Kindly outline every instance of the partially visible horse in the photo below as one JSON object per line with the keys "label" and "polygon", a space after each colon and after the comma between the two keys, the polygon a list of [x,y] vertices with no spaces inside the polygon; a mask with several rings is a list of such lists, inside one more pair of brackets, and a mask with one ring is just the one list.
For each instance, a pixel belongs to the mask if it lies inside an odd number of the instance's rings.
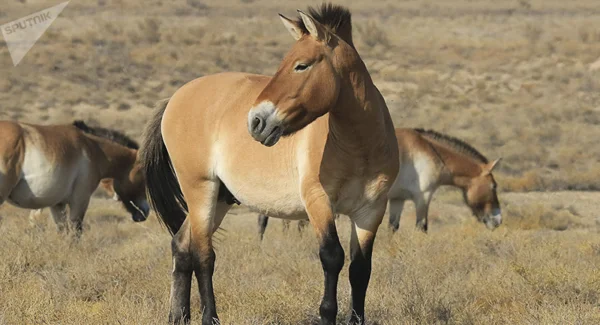
{"label": "partially visible horse", "polygon": [[0,205],[5,201],[19,207],[33,210],[49,207],[53,218],[59,231],[67,230],[67,206],[69,210],[68,220],[78,237],[81,232],[83,219],[92,194],[98,186],[101,179],[112,178],[115,192],[135,221],[144,221],[150,212],[145,193],[145,181],[137,159],[137,143],[117,131],[101,128],[93,128],[80,121],[65,125],[36,125],[27,123],[8,121],[0,121]]}
{"label": "partially visible horse", "polygon": [[[389,215],[389,226],[394,231],[398,230],[405,199],[414,201],[417,213],[416,224],[417,228],[425,232],[428,228],[428,210],[431,199],[436,190],[441,186],[447,185],[459,188],[463,193],[464,200],[474,215],[490,229],[494,229],[502,223],[501,210],[497,194],[497,185],[492,173],[500,159],[490,161],[469,144],[457,138],[431,130],[400,128],[395,130],[400,154],[400,171],[397,178],[388,194],[390,210]],[[265,215],[259,215],[258,219],[260,240],[262,240],[269,218]],[[298,224],[299,232],[305,227],[306,221],[300,220]],[[285,221],[284,228],[289,227],[289,221]]]}
{"label": "partially visible horse", "polygon": [[500,159],[490,161],[483,155],[469,144],[459,139],[431,130],[398,128],[396,132],[400,154],[400,169],[398,176],[389,193],[389,225],[395,232],[399,227],[400,217],[406,199],[414,202],[416,210],[416,227],[427,233],[428,225],[428,208],[433,195],[440,186],[446,185],[458,188],[462,191],[465,203],[471,210],[474,215],[490,229],[498,227],[502,221],[500,205],[497,194],[497,184],[492,174]]}
{"label": "partially visible horse", "polygon": [[[268,223],[269,217],[263,214],[259,214],[258,219],[258,229],[260,240],[262,240]],[[297,230],[301,233],[304,228],[309,224],[308,219],[304,219],[306,220],[298,220],[297,226]],[[283,231],[287,231],[289,228],[291,221],[291,220],[282,219],[283,229]]]}
{"label": "partially visible horse", "polygon": [[168,101],[162,103],[146,128],[142,155],[150,197],[157,214],[174,235],[172,243],[173,268],[170,301],[170,322],[189,321],[191,280],[195,272],[201,297],[202,325],[211,325],[218,321],[213,285],[215,255],[212,238],[230,207],[226,197],[231,195],[253,211],[284,219],[299,219],[307,215],[321,244],[319,253],[325,280],[323,297],[320,307],[321,324],[335,324],[338,310],[337,289],[339,274],[344,264],[344,252],[337,233],[334,216],[338,213],[348,215],[352,222],[350,245],[351,324],[364,324],[364,304],[371,273],[372,246],[387,205],[387,194],[398,172],[398,147],[390,114],[382,96],[374,84],[364,63],[353,45],[350,12],[342,7],[325,4],[318,9],[309,8],[309,14],[300,11],[298,21],[281,16],[284,25],[296,41],[281,63],[274,77],[234,72],[203,76],[179,88]]}

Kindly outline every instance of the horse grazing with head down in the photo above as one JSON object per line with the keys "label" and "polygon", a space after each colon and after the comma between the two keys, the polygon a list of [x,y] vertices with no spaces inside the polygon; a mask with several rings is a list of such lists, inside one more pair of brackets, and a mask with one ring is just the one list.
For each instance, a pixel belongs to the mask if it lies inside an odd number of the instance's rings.
{"label": "horse grazing with head down", "polygon": [[[416,212],[416,227],[423,232],[427,232],[428,226],[428,213],[430,202],[436,190],[441,186],[450,186],[461,189],[465,203],[471,210],[474,216],[492,230],[499,226],[502,222],[501,209],[497,194],[497,184],[492,174],[500,159],[490,161],[482,154],[466,142],[454,137],[431,130],[400,128],[396,130],[400,156],[400,171],[388,195],[390,208],[389,217],[389,226],[394,232],[398,230],[401,215],[406,199],[415,202]],[[262,240],[269,218],[265,215],[259,215],[258,220],[260,240]],[[304,226],[304,220],[300,220],[298,224],[299,232]],[[289,222],[283,227],[289,227]]]}
{"label": "horse grazing with head down", "polygon": [[497,195],[497,184],[492,173],[500,159],[490,161],[472,146],[460,139],[431,130],[415,129],[404,129],[398,128],[396,132],[400,154],[400,172],[389,193],[389,226],[394,231],[398,230],[401,215],[405,200],[410,200],[414,202],[416,210],[416,225],[418,229],[427,232],[428,226],[428,208],[433,195],[438,188],[445,185],[458,188],[462,191],[465,203],[471,210],[474,216],[489,229],[494,229],[500,225],[502,221],[500,204]]}
{"label": "horse grazing with head down", "polygon": [[218,319],[212,281],[215,259],[212,238],[232,203],[237,200],[254,211],[285,219],[300,219],[307,215],[318,237],[320,245],[319,253],[325,277],[324,293],[320,308],[321,324],[335,324],[337,312],[337,281],[344,262],[344,252],[338,238],[334,220],[337,213],[349,215],[353,223],[351,236],[349,277],[352,290],[351,324],[363,324],[365,297],[371,273],[371,255],[374,239],[385,212],[388,192],[398,172],[398,148],[391,118],[383,98],[373,82],[352,41],[350,12],[342,7],[325,4],[317,9],[309,8],[309,14],[299,11],[299,20],[292,20],[280,15],[284,25],[296,41],[273,77],[243,73],[224,73],[201,77],[179,88],[170,99],[162,103],[147,128],[142,153],[145,173],[151,201],[158,215],[174,235],[172,242],[173,267],[169,317],[171,322],[187,321],[190,317],[190,293],[192,275],[195,271],[201,298],[202,324],[209,325]]}
{"label": "horse grazing with head down", "polygon": [[78,237],[82,229],[82,222],[92,194],[102,178],[113,178],[114,190],[121,199],[135,221],[144,221],[149,213],[149,206],[146,200],[144,178],[137,160],[137,150],[130,147],[137,144],[130,139],[115,131],[90,127],[81,121],[76,121],[72,124],[47,126],[0,120],[0,204],[7,201],[18,207],[35,210],[48,206],[59,231],[67,230],[67,205],[69,209],[68,218]]}

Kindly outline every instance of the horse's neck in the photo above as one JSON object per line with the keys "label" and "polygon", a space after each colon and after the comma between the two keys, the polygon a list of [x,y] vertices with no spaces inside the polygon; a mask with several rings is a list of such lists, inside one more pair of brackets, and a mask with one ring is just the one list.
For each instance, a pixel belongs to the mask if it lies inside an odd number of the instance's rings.
{"label": "horse's neck", "polygon": [[342,85],[338,97],[338,101],[329,115],[330,136],[347,152],[361,154],[364,150],[371,151],[381,147],[387,145],[389,129],[393,130],[386,103],[373,83],[362,60],[356,70],[349,73],[349,81]]}
{"label": "horse's neck", "polygon": [[97,143],[99,148],[102,152],[103,158],[99,165],[102,178],[119,178],[124,174],[135,161],[136,157],[136,151],[134,150],[100,137],[92,136],[88,136],[88,138]]}
{"label": "horse's neck", "polygon": [[440,144],[435,141],[429,139],[425,139],[431,144],[431,148],[435,157],[436,164],[440,170],[439,185],[449,185],[465,189],[468,184],[468,181],[477,176],[481,173],[481,167],[475,160],[456,151],[456,150],[445,145]]}

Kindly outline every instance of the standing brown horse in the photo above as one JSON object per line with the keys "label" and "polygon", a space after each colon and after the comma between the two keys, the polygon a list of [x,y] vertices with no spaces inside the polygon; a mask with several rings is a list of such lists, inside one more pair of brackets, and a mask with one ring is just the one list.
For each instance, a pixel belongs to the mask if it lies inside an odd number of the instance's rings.
{"label": "standing brown horse", "polygon": [[138,150],[130,148],[136,143],[118,132],[100,128],[91,128],[79,120],[70,125],[57,125],[47,126],[7,121],[0,121],[0,204],[7,201],[19,207],[37,210],[48,206],[59,231],[65,230],[67,205],[69,209],[69,220],[79,237],[82,227],[82,221],[92,194],[102,178],[114,178],[114,189],[135,221],[142,221],[146,219],[149,209],[145,194],[145,182],[136,158]]}
{"label": "standing brown horse", "polygon": [[445,185],[456,187],[462,191],[465,202],[475,216],[490,229],[498,227],[502,221],[500,204],[496,193],[497,185],[492,173],[500,159],[490,161],[473,147],[461,140],[432,130],[414,129],[396,129],[396,135],[398,140],[400,155],[400,171],[397,178],[388,195],[390,204],[389,225],[395,232],[399,227],[400,217],[405,200],[413,200],[416,210],[416,227],[427,233],[428,225],[428,209],[432,196],[439,187]]}
{"label": "standing brown horse", "polygon": [[371,252],[376,233],[385,212],[388,192],[398,172],[398,149],[393,126],[386,104],[353,45],[349,10],[341,7],[325,4],[318,9],[309,8],[309,14],[299,11],[299,20],[292,20],[280,15],[283,23],[296,41],[273,77],[240,73],[224,73],[202,77],[183,86],[159,109],[147,128],[142,156],[151,200],[159,216],[173,234],[172,249],[174,267],[172,275],[170,322],[189,321],[191,277],[194,271],[198,281],[203,313],[202,324],[209,325],[218,319],[212,281],[215,259],[211,237],[235,199],[257,212],[284,219],[299,219],[307,215],[318,237],[325,284],[320,310],[321,324],[335,324],[337,312],[337,282],[345,260],[333,218],[337,212],[349,215],[353,223],[351,238],[349,275],[352,292],[351,324],[364,323],[364,303],[371,272]]}

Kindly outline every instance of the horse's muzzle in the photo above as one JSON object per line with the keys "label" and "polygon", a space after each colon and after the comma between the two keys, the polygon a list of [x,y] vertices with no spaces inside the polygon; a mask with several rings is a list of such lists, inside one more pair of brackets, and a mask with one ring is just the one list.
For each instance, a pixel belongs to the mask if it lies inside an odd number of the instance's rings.
{"label": "horse's muzzle", "polygon": [[142,222],[146,220],[149,214],[150,209],[148,203],[144,201],[141,204],[137,205],[132,202],[131,202],[134,206],[136,211],[132,212],[132,218],[134,222]]}
{"label": "horse's muzzle", "polygon": [[275,108],[273,104],[269,102],[263,102],[251,110],[248,115],[248,130],[249,132],[255,140],[268,147],[275,145],[279,140],[283,134],[284,129],[283,128],[282,122],[277,116]]}

